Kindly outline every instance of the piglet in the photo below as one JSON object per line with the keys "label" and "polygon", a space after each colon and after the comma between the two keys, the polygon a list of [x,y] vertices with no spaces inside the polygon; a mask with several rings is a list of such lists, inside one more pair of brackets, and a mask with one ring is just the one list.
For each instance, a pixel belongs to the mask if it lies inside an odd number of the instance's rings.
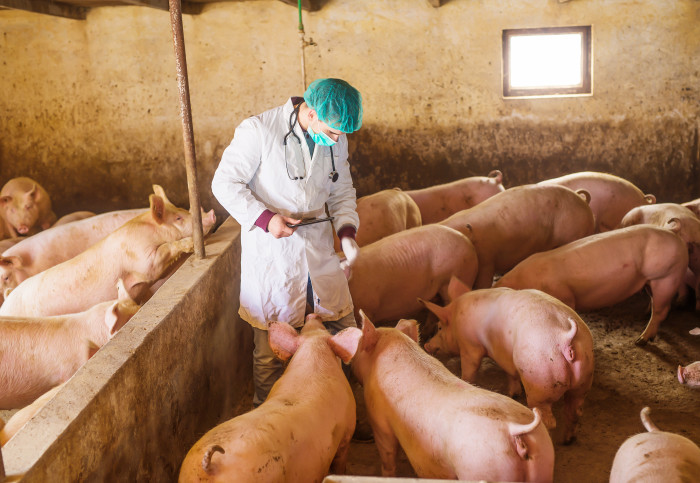
{"label": "piglet", "polygon": [[421,349],[417,342],[418,332],[416,320],[401,320],[395,328],[376,328],[363,312],[363,329],[349,328],[339,333],[345,352],[352,357],[352,370],[364,388],[364,398],[382,464],[382,476],[394,476],[396,469],[395,458],[400,444],[416,473],[420,478],[503,481],[553,481],[554,447],[542,420],[539,408],[532,411],[510,398],[469,384],[455,376],[438,361]]}
{"label": "piglet", "polygon": [[[139,303],[148,293],[148,289],[182,254],[193,252],[192,226],[190,212],[170,204],[161,187],[154,185],[155,194],[150,195],[150,209],[129,221],[100,241],[75,257],[48,269],[27,279],[10,292],[0,310],[0,315],[31,316],[56,315],[78,312],[98,303],[115,298],[117,279],[123,279],[128,293]],[[209,216],[203,217],[204,233],[208,231],[215,223],[214,211],[210,210]]]}
{"label": "piglet", "polygon": [[697,481],[700,476],[700,448],[690,440],[680,435],[659,430],[649,418],[650,408],[644,407],[640,414],[642,422],[648,432],[635,435],[629,438],[621,445],[616,454],[613,463],[610,476],[610,483],[677,482],[690,482]]}
{"label": "piglet", "polygon": [[678,379],[681,384],[685,384],[691,387],[696,388],[700,388],[700,361],[696,361],[684,367],[678,365]]}
{"label": "piglet", "polygon": [[425,350],[433,354],[461,355],[462,380],[474,382],[483,357],[490,356],[509,376],[509,396],[521,393],[521,380],[525,390],[528,406],[541,409],[546,426],[551,429],[557,426],[552,410],[552,404],[564,396],[566,424],[563,442],[572,442],[585,397],[592,385],[594,368],[593,341],[588,327],[575,311],[556,299],[538,290],[513,290],[506,287],[471,291],[454,278],[450,285],[452,302],[444,308],[429,302],[423,302],[439,319],[438,333],[425,344]]}
{"label": "piglet", "polygon": [[586,171],[574,173],[540,182],[539,185],[545,185],[554,184],[567,187],[575,191],[582,189],[587,191],[591,197],[589,205],[594,214],[596,222],[596,232],[603,232],[616,229],[625,214],[634,207],[656,203],[655,195],[645,194],[636,186],[626,179],[607,173]]}
{"label": "piglet", "polygon": [[3,234],[2,238],[30,235],[51,227],[56,220],[56,216],[52,209],[50,197],[43,187],[31,178],[24,177],[10,179],[0,190],[0,213]]}
{"label": "piglet", "polygon": [[288,324],[272,322],[268,325],[270,346],[278,357],[284,360],[291,359],[283,375],[274,385],[264,403],[255,409],[221,424],[207,432],[188,452],[180,468],[179,482],[227,481],[240,483],[275,482],[321,482],[330,470],[334,473],[344,473],[350,441],[355,427],[355,403],[352,391],[336,356],[345,354],[336,350],[343,345],[331,343],[342,336],[343,332],[332,336],[325,329],[319,316],[310,314],[300,335]]}
{"label": "piglet", "polygon": [[91,354],[91,349],[102,346],[135,314],[139,307],[128,295],[120,281],[119,299],[98,304],[86,311],[74,314],[45,317],[0,317],[0,409],[22,408],[55,386],[66,381],[86,362]]}
{"label": "piglet", "polygon": [[498,170],[493,170],[486,176],[477,176],[464,178],[459,180],[418,190],[413,190],[405,192],[415,201],[419,208],[423,224],[437,223],[460,211],[468,209],[505,190],[502,184],[502,173]]}

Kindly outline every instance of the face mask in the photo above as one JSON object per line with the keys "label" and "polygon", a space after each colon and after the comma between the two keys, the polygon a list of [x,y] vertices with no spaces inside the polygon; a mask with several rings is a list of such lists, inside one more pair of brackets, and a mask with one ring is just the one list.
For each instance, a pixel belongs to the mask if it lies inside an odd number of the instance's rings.
{"label": "face mask", "polygon": [[310,125],[307,130],[312,139],[317,145],[326,146],[331,146],[337,143],[333,141],[328,135],[323,132],[315,132]]}

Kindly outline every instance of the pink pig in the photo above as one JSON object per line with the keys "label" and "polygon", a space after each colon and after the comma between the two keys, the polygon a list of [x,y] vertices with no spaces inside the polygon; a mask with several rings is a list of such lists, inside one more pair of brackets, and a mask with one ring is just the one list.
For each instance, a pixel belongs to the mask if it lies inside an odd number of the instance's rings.
{"label": "pink pig", "polygon": [[21,282],[34,275],[65,261],[70,260],[114,231],[128,221],[146,212],[146,208],[111,212],[73,222],[65,225],[55,225],[49,229],[24,239],[6,250],[0,257],[0,300],[7,289],[13,289]]}
{"label": "pink pig", "polygon": [[640,414],[642,422],[648,432],[635,435],[627,439],[619,448],[614,459],[610,475],[610,483],[669,482],[688,482],[697,481],[700,474],[700,448],[689,439],[680,435],[668,432],[660,431],[649,418],[650,408],[644,407]]}
{"label": "pink pig", "polygon": [[524,387],[529,408],[540,408],[545,423],[549,429],[556,427],[556,421],[552,412],[552,404],[564,396],[566,410],[565,443],[572,441],[585,397],[592,385],[594,364],[592,336],[585,322],[570,308],[556,299],[538,290],[514,290],[507,288],[496,288],[472,291],[454,278],[450,285],[452,303],[443,308],[430,302],[423,302],[440,319],[438,333],[425,344],[425,351],[434,354],[438,352],[461,357],[462,379],[474,383],[483,356],[491,357],[509,376],[509,396],[521,393],[521,380]]}
{"label": "pink pig", "polygon": [[56,220],[56,216],[52,209],[49,194],[36,181],[26,177],[12,178],[0,189],[0,216],[2,220],[2,238],[15,237],[21,235],[31,235],[37,232],[51,227]]}
{"label": "pink pig", "polygon": [[[188,211],[174,206],[167,199],[159,186],[154,185],[155,194],[150,196],[150,209],[129,221],[100,241],[75,257],[59,264],[27,279],[10,292],[0,310],[0,315],[30,316],[57,315],[77,312],[103,301],[115,298],[117,279],[123,279],[127,290],[137,302],[141,302],[148,289],[179,256],[193,251],[191,215]],[[215,222],[214,210],[210,210],[209,217],[203,217],[204,233],[208,231]]]}
{"label": "pink pig", "polygon": [[694,212],[696,216],[700,217],[700,198],[684,203],[681,205],[689,209]]}
{"label": "pink pig", "polygon": [[64,385],[63,383],[44,393],[29,405],[14,413],[10,419],[2,427],[2,422],[0,422],[0,446],[4,446],[31,418],[33,418]]}
{"label": "pink pig", "polygon": [[539,408],[532,411],[508,397],[470,385],[452,374],[441,363],[421,349],[418,343],[417,325],[415,320],[401,320],[395,328],[376,328],[363,312],[363,329],[349,328],[341,332],[338,342],[352,359],[352,370],[364,387],[364,398],[382,464],[382,476],[394,476],[396,468],[395,459],[400,444],[417,475],[422,478],[504,481],[553,481],[554,452],[552,442],[546,428],[541,423]]}
{"label": "pink pig", "polygon": [[470,209],[459,212],[440,223],[460,231],[471,240],[478,255],[479,270],[474,288],[487,288],[492,286],[494,274],[506,272],[531,254],[551,249],[594,233],[594,217],[587,203],[588,195],[585,191],[576,193],[567,188],[555,185],[547,186],[527,185],[509,189],[490,198]]}
{"label": "pink pig", "polygon": [[[359,216],[360,224],[356,236],[358,246],[364,246],[390,235],[414,227],[421,226],[421,215],[418,207],[411,197],[405,192],[396,188],[381,191],[358,199],[356,210]],[[334,230],[334,248],[336,252],[341,251],[340,242]]]}
{"label": "pink pig", "polygon": [[479,176],[464,178],[453,182],[405,192],[415,201],[419,208],[423,224],[437,223],[460,211],[468,209],[505,190],[502,184],[502,173],[497,170],[492,170],[487,177]]}
{"label": "pink pig", "polygon": [[11,409],[26,406],[53,387],[66,381],[89,359],[91,346],[102,347],[140,308],[126,293],[120,280],[120,299],[101,303],[83,312],[59,316],[41,317],[0,317],[0,352],[3,356],[0,360],[0,409]]}
{"label": "pink pig", "polygon": [[679,365],[677,374],[679,382],[693,388],[700,388],[700,361],[696,361],[684,367]]}
{"label": "pink pig", "polygon": [[412,315],[422,309],[417,297],[429,300],[440,294],[446,300],[450,278],[454,275],[470,285],[474,282],[478,267],[477,256],[473,246],[467,237],[448,227],[433,224],[415,228],[398,233],[361,248],[359,256],[351,268],[349,287],[355,309],[356,320],[360,320],[359,313],[360,307],[376,321],[394,320]]}
{"label": "pink pig", "polygon": [[318,316],[312,313],[307,319],[300,336],[289,324],[271,322],[268,327],[270,344],[276,355],[284,360],[291,359],[282,377],[276,382],[264,403],[255,409],[219,425],[207,432],[188,452],[181,466],[178,482],[227,481],[241,483],[274,482],[321,482],[330,470],[335,473],[344,473],[350,441],[355,427],[355,399],[336,355],[338,346],[333,341],[343,336],[343,332],[332,336],[327,332]]}
{"label": "pink pig", "polygon": [[590,236],[549,251],[535,254],[520,263],[500,279],[494,286],[518,289],[534,288],[550,294],[575,310],[593,310],[613,305],[626,299],[648,285],[651,291],[652,305],[652,314],[646,328],[636,341],[637,345],[643,345],[656,336],[660,324],[666,317],[687,269],[688,253],[685,244],[676,233],[680,227],[676,220],[671,220],[668,229],[647,225],[639,225]]}
{"label": "pink pig", "polygon": [[56,221],[53,226],[58,226],[76,221],[82,220],[97,215],[93,212],[89,211],[77,211],[63,216]]}
{"label": "pink pig", "polygon": [[555,184],[569,188],[575,191],[582,189],[587,191],[590,195],[590,207],[594,214],[596,222],[596,232],[603,232],[615,229],[624,215],[632,208],[643,205],[652,204],[656,202],[654,195],[644,193],[632,183],[622,178],[607,173],[595,172],[579,172],[537,183],[541,185]]}

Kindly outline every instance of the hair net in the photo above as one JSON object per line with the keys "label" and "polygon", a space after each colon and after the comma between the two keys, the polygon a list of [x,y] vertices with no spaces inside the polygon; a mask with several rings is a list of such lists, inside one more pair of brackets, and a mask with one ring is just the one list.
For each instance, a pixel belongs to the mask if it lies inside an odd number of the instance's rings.
{"label": "hair net", "polygon": [[304,99],[309,107],[315,110],[320,120],[332,128],[348,134],[359,129],[362,123],[362,100],[360,92],[342,79],[327,78],[314,80],[309,86],[304,94]]}

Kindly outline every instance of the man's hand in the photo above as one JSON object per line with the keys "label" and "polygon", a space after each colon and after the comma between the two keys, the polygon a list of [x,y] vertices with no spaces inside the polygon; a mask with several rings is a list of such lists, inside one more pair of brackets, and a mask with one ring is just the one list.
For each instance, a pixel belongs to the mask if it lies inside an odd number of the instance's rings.
{"label": "man's hand", "polygon": [[275,238],[279,238],[291,236],[297,228],[291,228],[287,226],[287,223],[294,224],[300,223],[302,220],[284,216],[277,213],[270,220],[268,224],[268,232],[274,236]]}

